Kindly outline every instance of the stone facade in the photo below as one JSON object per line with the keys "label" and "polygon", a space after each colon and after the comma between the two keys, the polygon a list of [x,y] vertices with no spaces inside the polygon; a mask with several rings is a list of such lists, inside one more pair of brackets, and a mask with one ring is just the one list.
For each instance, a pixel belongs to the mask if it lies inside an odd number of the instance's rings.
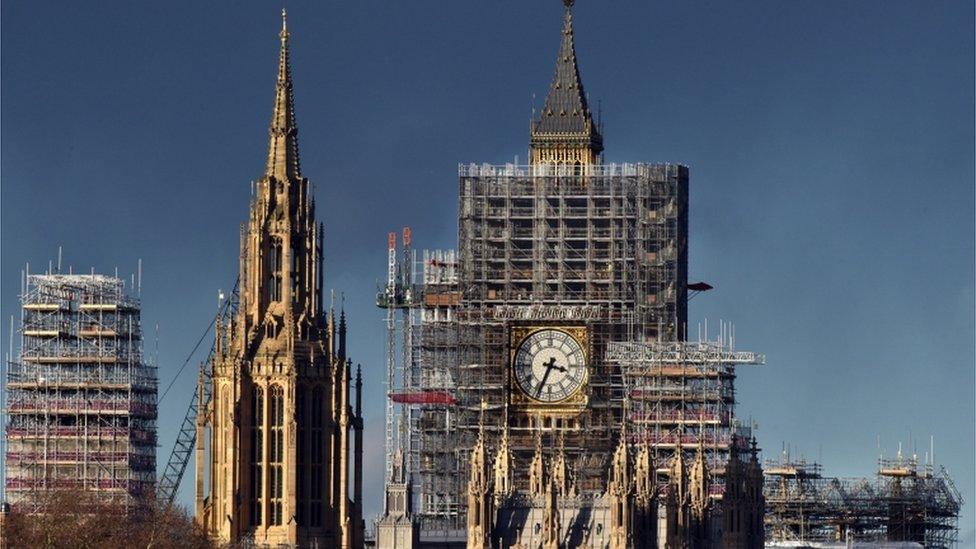
{"label": "stone facade", "polygon": [[743,548],[762,548],[765,543],[764,521],[765,513],[765,499],[763,493],[763,470],[757,458],[757,450],[754,439],[748,461],[742,460],[737,452],[732,452],[726,468],[725,481],[725,489],[722,508],[722,547],[726,549]]}
{"label": "stone facade", "polygon": [[301,175],[289,61],[289,34],[284,20],[266,171],[256,183],[247,226],[242,228],[238,308],[228,321],[218,323],[210,403],[198,418],[196,519],[214,539],[224,542],[253,541],[256,545],[353,548],[363,547],[361,376],[347,357],[345,313],[336,325],[334,313],[323,309],[322,225],[317,222],[309,181]]}
{"label": "stone facade", "polygon": [[742,450],[733,451],[726,467],[726,493],[720,505],[709,496],[715,477],[708,470],[704,449],[700,444],[689,467],[683,451],[678,450],[668,464],[666,478],[655,470],[653,450],[646,442],[635,444],[627,442],[626,432],[622,432],[607,473],[607,485],[601,490],[580,491],[574,481],[576,474],[566,465],[566,454],[561,446],[547,456],[540,441],[528,467],[529,487],[527,491],[511,490],[506,471],[513,466],[505,434],[499,441],[493,458],[482,431],[470,457],[470,477],[468,483],[468,549],[503,548],[528,549],[564,549],[581,547],[595,549],[758,549],[764,546],[763,523],[762,473],[755,444],[744,462],[739,454]]}
{"label": "stone facade", "polygon": [[412,501],[413,497],[410,480],[406,474],[405,457],[402,451],[398,451],[393,458],[394,463],[391,481],[387,485],[384,515],[377,523],[376,546],[381,548],[398,549],[414,549],[419,547],[419,528],[412,511]]}

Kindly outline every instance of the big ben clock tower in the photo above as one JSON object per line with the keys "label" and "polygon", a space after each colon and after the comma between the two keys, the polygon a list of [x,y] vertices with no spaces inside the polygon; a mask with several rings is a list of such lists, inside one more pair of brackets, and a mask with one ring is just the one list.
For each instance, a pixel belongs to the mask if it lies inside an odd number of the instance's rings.
{"label": "big ben clock tower", "polygon": [[[606,490],[612,460],[626,416],[620,370],[604,358],[609,343],[625,341],[679,341],[685,336],[687,284],[687,167],[668,164],[608,164],[603,161],[604,137],[587,99],[576,50],[572,0],[564,0],[562,24],[553,76],[544,106],[529,126],[529,165],[462,165],[459,170],[459,304],[457,309],[459,350],[457,378],[460,416],[457,422],[463,444],[473,445],[480,431],[504,438],[506,451],[512,455],[512,489],[537,492],[550,467],[565,489]],[[533,476],[531,463],[549,463]]]}
{"label": "big ben clock tower", "polygon": [[[403,456],[407,475],[389,475],[387,499],[396,502],[408,482],[412,499],[408,514],[393,508],[383,519],[387,539],[410,540],[416,524],[422,546],[459,547],[638,549],[657,547],[712,547],[721,530],[716,521],[725,461],[732,454],[749,460],[749,466],[734,473],[741,482],[724,516],[762,516],[761,469],[734,414],[734,365],[758,361],[717,342],[686,342],[689,168],[678,164],[616,163],[605,160],[603,130],[591,112],[577,57],[573,0],[564,0],[554,73],[543,108],[535,113],[528,132],[529,163],[459,165],[459,252],[424,256],[422,276],[397,275],[395,245],[390,249],[390,282],[376,299],[380,307],[399,307],[403,321],[403,390],[391,391],[402,429],[388,431],[388,456]],[[725,548],[761,547],[762,521],[748,525]],[[390,321],[388,371],[395,374],[396,323]]]}
{"label": "big ben clock tower", "polygon": [[[688,168],[672,164],[620,164],[604,162],[604,135],[590,108],[577,57],[572,0],[564,0],[555,64],[545,102],[529,126],[527,165],[460,164],[459,169],[458,253],[443,261],[425,256],[422,284],[394,277],[378,298],[379,306],[404,309],[403,391],[391,392],[403,435],[388,431],[388,457],[403,449],[413,501],[410,520],[418,523],[421,540],[441,539],[447,547],[460,542],[455,533],[464,533],[469,548],[504,546],[540,547],[608,547],[612,531],[617,548],[627,546],[629,506],[620,500],[632,494],[623,372],[607,351],[621,342],[678,342],[684,339],[687,301]],[[654,493],[649,450],[641,458],[645,503]],[[561,539],[570,517],[561,508],[580,510],[571,527],[590,538]],[[390,512],[384,521],[391,531],[403,517]],[[387,497],[401,493],[400,482],[390,482]],[[648,503],[641,512],[642,525],[652,522]],[[394,343],[390,343],[389,371],[395,372]],[[397,300],[404,287],[410,290],[409,299]]]}

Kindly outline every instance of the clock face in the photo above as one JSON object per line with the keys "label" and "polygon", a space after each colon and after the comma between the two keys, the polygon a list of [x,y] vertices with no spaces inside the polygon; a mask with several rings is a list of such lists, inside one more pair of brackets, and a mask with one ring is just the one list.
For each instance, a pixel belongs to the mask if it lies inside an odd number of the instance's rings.
{"label": "clock face", "polygon": [[513,363],[513,371],[517,385],[528,396],[541,402],[558,402],[571,396],[583,385],[586,375],[586,367],[583,350],[579,342],[566,332],[554,329],[542,329],[532,333],[522,340],[516,351]]}

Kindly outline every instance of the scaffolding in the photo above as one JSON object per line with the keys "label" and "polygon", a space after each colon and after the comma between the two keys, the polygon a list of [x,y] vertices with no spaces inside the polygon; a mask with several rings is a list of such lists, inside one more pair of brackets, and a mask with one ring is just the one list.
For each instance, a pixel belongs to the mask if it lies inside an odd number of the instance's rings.
{"label": "scaffolding", "polygon": [[764,466],[764,493],[767,509],[765,520],[767,542],[775,546],[800,542],[825,544],[838,543],[913,543],[932,548],[947,548],[956,546],[958,531],[958,519],[963,500],[944,467],[936,468],[933,463],[920,464],[916,456],[906,457],[899,452],[894,459],[879,458],[876,476],[863,478],[839,478],[823,476],[820,464],[802,459],[792,459],[786,451],[777,460],[767,460]]}
{"label": "scaffolding", "polygon": [[606,360],[618,368],[624,380],[628,434],[633,443],[648,442],[655,456],[656,468],[660,478],[665,479],[670,461],[677,451],[695,452],[701,444],[711,474],[710,495],[716,501],[721,500],[724,492],[724,475],[730,452],[749,449],[752,425],[742,425],[734,415],[736,367],[765,364],[765,356],[754,352],[735,350],[732,325],[720,323],[719,337],[712,341],[705,340],[660,342],[613,342],[608,345]]}
{"label": "scaffolding", "polygon": [[[691,452],[702,443],[715,480],[710,487],[712,498],[721,501],[724,486],[721,480],[730,451],[747,451],[752,427],[738,423],[734,415],[736,366],[765,363],[763,355],[734,350],[731,326],[715,341],[687,342],[687,167],[668,164],[606,164],[577,169],[572,166],[467,165],[459,167],[459,252],[425,252],[422,262],[412,252],[395,250],[395,234],[390,238],[388,282],[378,289],[377,304],[388,311],[389,340],[388,456],[402,448],[407,460],[423,542],[452,543],[465,536],[465,486],[469,451],[481,427],[491,439],[506,431],[516,463],[529,463],[540,432],[545,446],[561,445],[574,469],[576,487],[583,493],[605,490],[609,456],[624,425],[635,442],[641,439],[651,442],[662,484],[666,482],[667,464],[679,446]],[[562,415],[520,409],[512,399],[509,363],[514,331],[534,326],[573,326],[586,332],[588,375],[585,407]],[[514,478],[515,490],[527,490],[527,474]]]}
{"label": "scaffolding", "polygon": [[418,337],[414,341],[413,366],[418,383],[415,387],[422,400],[416,407],[417,421],[410,426],[417,439],[417,458],[414,470],[414,492],[417,496],[416,514],[429,532],[451,530],[452,524],[444,519],[458,512],[456,495],[462,487],[461,466],[467,456],[456,451],[457,381],[455,370],[459,357],[456,311],[460,298],[458,287],[457,255],[454,250],[424,251],[423,263],[418,267],[423,274],[423,306],[420,310],[420,325]]}
{"label": "scaffolding", "polygon": [[[468,165],[459,167],[459,251],[426,252],[421,263],[409,248],[409,232],[405,230],[404,251],[396,250],[396,234],[389,237],[387,282],[378,289],[377,304],[387,310],[388,341],[387,466],[397,450],[404,452],[415,499],[413,508],[421,527],[421,542],[448,542],[464,540],[466,467],[480,419],[492,437],[507,429],[517,459],[527,460],[534,447],[534,434],[545,420],[548,433],[559,433],[568,454],[580,458],[580,487],[603,488],[607,460],[623,417],[623,388],[619,371],[601,359],[608,341],[669,341],[683,338],[686,319],[687,211],[687,168],[675,165],[609,164],[587,166],[585,172],[569,166]],[[590,361],[586,410],[572,418],[545,419],[515,412],[510,417],[508,368],[511,328],[556,322],[586,328]]]}
{"label": "scaffolding", "polygon": [[127,293],[123,279],[101,275],[44,274],[26,276],[21,296],[22,315],[20,352],[16,360],[9,361],[7,372],[5,483],[7,501],[14,507],[29,512],[36,508],[40,491],[56,489],[93,490],[102,502],[130,506],[154,489],[156,430],[157,368],[143,362],[139,300]]}
{"label": "scaffolding", "polygon": [[457,476],[460,455],[454,445],[454,410],[457,405],[454,366],[457,362],[457,330],[454,312],[459,301],[456,252],[452,250],[424,250],[421,258],[410,246],[411,241],[409,228],[404,228],[402,250],[397,248],[397,235],[391,232],[388,239],[388,278],[377,294],[377,305],[387,311],[387,355],[386,474],[388,483],[392,472],[392,462],[397,451],[403,451],[406,477],[411,481],[415,514],[428,532],[441,530],[448,527],[443,517],[455,517],[457,512],[455,496],[462,480]]}
{"label": "scaffolding", "polygon": [[[576,472],[576,485],[581,492],[605,489],[609,459],[624,419],[624,385],[618,366],[605,360],[608,346],[614,342],[682,341],[687,319],[687,167],[670,164],[528,165],[469,165],[459,166],[459,278],[457,392],[457,445],[467,456],[481,423],[491,439],[506,430],[516,463],[529,463],[540,431],[548,448],[561,444]],[[538,413],[513,401],[509,365],[514,333],[535,326],[572,327],[585,334],[588,369],[585,407],[564,413]],[[513,480],[516,490],[528,489],[528,475],[520,474]],[[458,500],[458,524],[463,528],[463,500]],[[466,462],[462,462],[461,476],[467,478]]]}

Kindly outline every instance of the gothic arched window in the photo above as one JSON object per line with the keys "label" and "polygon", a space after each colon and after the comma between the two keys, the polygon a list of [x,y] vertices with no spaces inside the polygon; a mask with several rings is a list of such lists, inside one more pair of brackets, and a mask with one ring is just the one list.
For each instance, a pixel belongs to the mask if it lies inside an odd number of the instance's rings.
{"label": "gothic arched window", "polygon": [[283,388],[277,384],[270,387],[269,396],[269,466],[268,471],[269,479],[269,525],[281,525],[283,512],[283,491],[284,481],[283,477],[284,447],[284,407]]}
{"label": "gothic arched window", "polygon": [[323,506],[323,480],[324,446],[325,437],[324,428],[325,393],[322,385],[317,385],[312,388],[309,410],[310,430],[310,527],[322,526]]}
{"label": "gothic arched window", "polygon": [[260,387],[255,387],[252,396],[252,416],[253,420],[251,432],[251,516],[252,524],[256,526],[262,524],[262,469],[264,445],[263,427],[264,419],[264,393]]}
{"label": "gothic arched window", "polygon": [[299,261],[299,257],[296,251],[297,247],[293,245],[292,248],[291,258],[292,258],[290,275],[291,281],[291,285],[292,299],[293,303],[298,303],[299,297],[299,274],[300,268]]}
{"label": "gothic arched window", "polygon": [[[232,415],[233,405],[229,387],[225,385],[220,388],[219,395],[217,395],[218,409],[224,411],[223,416],[220,420],[218,433],[219,441],[218,448],[223,454],[220,459],[221,467],[219,471],[213,474],[216,493],[220,493],[220,491],[225,489],[230,479],[230,474],[228,470],[228,465],[230,462],[231,449],[229,444],[232,439],[232,428],[233,419]],[[220,503],[225,511],[229,502],[221,498]]]}
{"label": "gothic arched window", "polygon": [[272,237],[269,253],[269,264],[270,272],[269,297],[270,301],[280,301],[282,297],[282,274],[283,260],[282,256],[283,252],[281,237]]}
{"label": "gothic arched window", "polygon": [[306,526],[308,491],[306,487],[307,473],[307,431],[308,433],[306,402],[306,391],[302,388],[297,388],[295,392],[295,408],[297,433],[296,454],[296,500],[297,508],[296,519],[298,526]]}

